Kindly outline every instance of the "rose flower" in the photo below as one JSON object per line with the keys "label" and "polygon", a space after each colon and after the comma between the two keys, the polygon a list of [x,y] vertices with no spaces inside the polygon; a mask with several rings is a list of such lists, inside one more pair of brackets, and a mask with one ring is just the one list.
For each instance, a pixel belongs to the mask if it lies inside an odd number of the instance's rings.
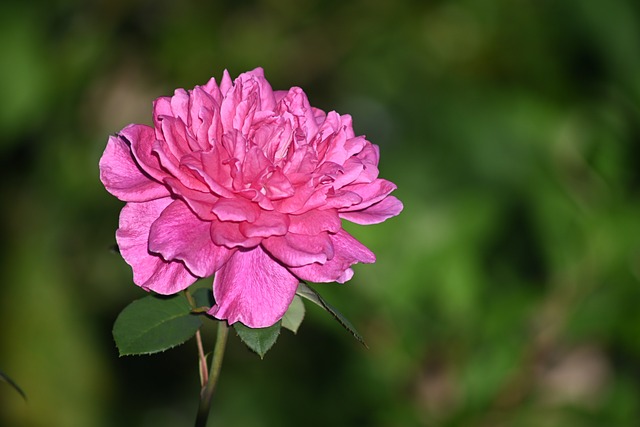
{"label": "rose flower", "polygon": [[214,79],[189,91],[177,89],[172,97],[161,97],[154,102],[153,127],[134,123],[110,138],[100,161],[100,178],[106,189],[126,204],[121,212],[116,238],[122,257],[133,268],[133,281],[143,289],[163,294],[174,294],[188,287],[198,279],[215,274],[213,285],[215,304],[208,313],[215,317],[255,328],[271,326],[283,316],[294,296],[300,279],[315,282],[345,282],[353,276],[352,264],[375,262],[374,253],[341,228],[341,218],[360,224],[377,224],[400,213],[403,204],[390,194],[397,186],[378,177],[379,148],[354,132],[350,116],[312,108],[304,92],[296,86],[287,91],[273,91],[260,68],[242,74],[233,82],[226,70],[219,85]]}

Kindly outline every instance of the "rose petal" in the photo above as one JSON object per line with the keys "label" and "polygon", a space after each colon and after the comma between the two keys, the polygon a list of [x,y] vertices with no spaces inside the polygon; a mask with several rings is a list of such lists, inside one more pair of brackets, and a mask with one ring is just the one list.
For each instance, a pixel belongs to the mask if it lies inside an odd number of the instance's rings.
{"label": "rose petal", "polygon": [[191,152],[192,149],[188,141],[187,133],[187,129],[184,122],[178,118],[163,116],[158,121],[161,128],[164,143],[163,146],[166,151],[172,155],[172,157],[179,160],[185,155]]}
{"label": "rose petal", "polygon": [[167,262],[158,255],[150,253],[148,249],[150,227],[153,222],[158,219],[164,209],[171,203],[173,199],[167,197],[147,202],[137,203],[127,203],[121,212],[119,228],[116,233],[116,237],[121,255],[133,269],[133,281],[146,290],[152,290],[161,294],[173,294],[186,288],[197,280],[181,262]]}
{"label": "rose petal", "polygon": [[331,187],[328,189],[321,189],[315,192],[297,213],[305,212],[312,209],[329,209],[334,208],[339,210],[340,212],[352,206],[360,204],[363,200],[358,194],[352,191],[345,191],[344,189],[335,191]]}
{"label": "rose petal", "polygon": [[222,221],[246,221],[253,222],[260,216],[260,210],[256,204],[245,199],[236,197],[231,199],[225,198],[220,198],[212,207],[212,212]]}
{"label": "rose petal", "polygon": [[311,107],[307,96],[301,88],[297,87],[292,87],[286,96],[279,101],[280,113],[281,114],[285,111],[291,112],[298,122],[296,127],[302,130],[304,134],[304,138],[308,141],[312,140],[318,132],[318,127],[312,107]]}
{"label": "rose petal", "polygon": [[323,264],[315,263],[298,267],[289,267],[289,270],[299,278],[313,282],[331,282],[335,281],[343,283],[349,280],[353,276],[353,272],[350,266],[358,262],[365,263],[371,263],[375,262],[375,255],[365,246],[344,230],[340,230],[337,234],[328,235],[333,244],[334,256]]}
{"label": "rose petal", "polygon": [[340,219],[336,210],[332,209],[325,210],[312,210],[299,215],[289,215],[290,222],[289,229],[290,232],[298,234],[315,235],[324,231],[335,233],[341,229],[342,225]]}
{"label": "rose petal", "polygon": [[139,202],[146,201],[168,196],[169,192],[165,186],[145,175],[135,162],[129,145],[124,139],[116,136],[110,136],[107,145],[99,163],[100,173],[100,179],[107,190],[122,201]]}
{"label": "rose petal", "polygon": [[186,156],[181,160],[183,165],[197,173],[200,177],[207,185],[211,191],[221,196],[228,198],[234,197],[234,193],[226,187],[231,185],[229,165],[223,162],[217,147],[207,152],[195,153]]}
{"label": "rose petal", "polygon": [[211,275],[221,267],[229,258],[233,252],[225,247],[216,245],[212,241],[210,235],[210,222],[199,220],[183,201],[175,200],[164,210],[156,221],[151,226],[149,236],[149,251],[161,254],[166,261],[178,260],[183,261],[192,274],[199,277],[206,277]]}
{"label": "rose petal", "polygon": [[200,218],[204,220],[210,220],[218,218],[211,210],[214,203],[219,199],[211,193],[197,191],[186,187],[176,178],[169,177],[165,178],[165,182],[172,192],[174,194],[184,200],[194,213]]}
{"label": "rose petal", "polygon": [[193,151],[208,151],[212,147],[212,143],[218,139],[218,121],[214,119],[214,113],[216,106],[212,96],[202,88],[204,87],[196,86],[191,94],[191,108],[190,112],[191,122],[191,129],[193,134],[196,138],[199,147]]}
{"label": "rose petal", "polygon": [[242,247],[246,248],[250,248],[254,247],[260,243],[263,238],[257,237],[249,237],[243,234],[240,230],[240,224],[236,222],[222,221],[213,220],[211,223],[210,235],[213,242],[217,245],[222,245],[228,248]]}
{"label": "rose petal", "polygon": [[214,298],[216,302],[208,314],[232,324],[238,321],[251,328],[259,328],[271,326],[283,317],[296,292],[298,281],[289,271],[265,253],[262,248],[257,247],[250,250],[238,250],[230,259],[215,275],[213,286]]}
{"label": "rose petal", "polygon": [[262,150],[257,146],[252,146],[247,152],[242,167],[244,177],[247,183],[255,182],[260,176],[264,175],[265,169],[273,165],[265,156]]}
{"label": "rose petal", "polygon": [[341,213],[344,212],[358,211],[368,207],[384,199],[390,193],[398,187],[395,184],[389,181],[382,179],[377,179],[373,182],[368,184],[354,184],[343,187],[343,190],[352,192],[357,194],[362,198],[361,202],[351,205],[339,210]]}
{"label": "rose petal", "polygon": [[265,183],[264,187],[266,191],[266,195],[272,200],[277,200],[291,196],[296,192],[290,182],[280,169],[277,169],[272,172],[270,176]]}
{"label": "rose petal", "polygon": [[172,176],[180,180],[184,186],[201,192],[205,192],[209,190],[208,186],[201,180],[199,175],[194,173],[191,169],[180,164],[178,159],[172,154],[171,149],[165,141],[159,140],[155,142],[153,151],[158,157],[163,168]]}
{"label": "rose petal", "polygon": [[403,209],[403,205],[395,196],[387,196],[385,199],[360,211],[344,212],[339,214],[340,218],[362,225],[367,225],[381,223],[387,219],[398,215]]}
{"label": "rose petal", "polygon": [[289,233],[283,236],[272,236],[262,241],[262,246],[272,255],[287,266],[301,266],[313,263],[324,263],[334,256],[334,249],[328,233],[323,232],[313,236]]}
{"label": "rose petal", "polygon": [[274,211],[262,211],[257,219],[253,222],[241,222],[239,225],[239,229],[241,233],[248,237],[264,237],[277,236],[286,234],[289,227],[289,217],[281,213]]}
{"label": "rose petal", "polygon": [[174,96],[170,98],[171,108],[173,113],[173,117],[178,118],[186,126],[190,126],[191,123],[189,115],[190,95],[186,90],[182,89],[176,89],[174,92]]}
{"label": "rose petal", "polygon": [[141,169],[156,180],[162,182],[163,178],[167,176],[166,172],[162,169],[157,156],[153,154],[154,145],[156,138],[154,129],[145,125],[135,124],[131,124],[118,133],[122,137],[129,143],[133,155]]}

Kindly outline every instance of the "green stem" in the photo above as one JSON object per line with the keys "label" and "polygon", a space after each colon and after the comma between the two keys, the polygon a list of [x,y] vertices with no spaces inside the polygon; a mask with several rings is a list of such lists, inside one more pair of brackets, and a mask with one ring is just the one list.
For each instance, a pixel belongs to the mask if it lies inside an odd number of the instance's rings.
{"label": "green stem", "polygon": [[200,395],[200,399],[195,427],[205,427],[210,412],[211,402],[217,381],[219,377],[226,345],[228,334],[228,327],[226,321],[219,321],[216,341],[214,349],[213,358],[207,384],[202,389]]}

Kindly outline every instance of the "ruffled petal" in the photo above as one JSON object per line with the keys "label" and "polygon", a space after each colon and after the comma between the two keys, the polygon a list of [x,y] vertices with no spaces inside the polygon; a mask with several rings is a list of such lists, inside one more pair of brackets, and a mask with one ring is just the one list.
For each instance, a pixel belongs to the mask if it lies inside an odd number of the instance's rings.
{"label": "ruffled petal", "polygon": [[265,191],[267,196],[272,200],[277,200],[291,196],[296,192],[287,177],[277,168],[266,181],[264,185]]}
{"label": "ruffled petal", "polygon": [[211,211],[212,205],[218,201],[219,198],[208,192],[200,192],[184,186],[181,181],[175,178],[169,177],[164,181],[174,194],[184,200],[187,204],[198,217],[204,220],[211,220],[217,218],[215,214]]}
{"label": "ruffled petal", "polygon": [[187,187],[201,192],[205,192],[209,190],[209,187],[201,180],[199,175],[193,172],[191,169],[180,164],[179,160],[175,157],[171,151],[171,149],[165,141],[159,140],[155,142],[153,151],[158,157],[163,168],[172,176],[180,180],[183,185]]}
{"label": "ruffled petal", "polygon": [[138,202],[147,201],[168,196],[169,192],[167,188],[160,183],[152,179],[141,170],[134,160],[129,144],[122,138],[115,136],[110,136],[107,145],[99,163],[100,173],[100,179],[107,190],[112,194],[121,200],[131,202]]}
{"label": "ruffled petal", "polygon": [[337,233],[329,236],[333,244],[334,252],[334,256],[323,264],[315,263],[298,267],[288,267],[291,272],[301,279],[313,282],[331,282],[335,281],[343,283],[351,279],[353,275],[353,270],[349,267],[357,262],[366,263],[371,263],[375,262],[375,255],[365,246],[344,230],[341,230]]}
{"label": "ruffled petal", "polygon": [[360,211],[346,212],[340,213],[340,218],[362,225],[367,225],[381,223],[387,219],[398,215],[403,209],[403,204],[395,196],[387,196],[385,199]]}
{"label": "ruffled petal", "polygon": [[154,129],[148,126],[139,124],[131,124],[120,131],[118,135],[126,140],[130,145],[132,153],[141,169],[156,180],[162,182],[163,178],[167,176],[166,172],[162,168],[157,157],[153,152],[156,137]]}
{"label": "ruffled petal", "polygon": [[179,260],[183,262],[193,275],[200,277],[206,277],[211,275],[221,267],[232,255],[233,251],[223,246],[214,245],[210,236],[210,222],[199,219],[182,200],[175,200],[164,210],[156,221],[151,226],[149,236],[149,251],[160,254],[167,261]]}
{"label": "ruffled petal", "polygon": [[222,221],[213,220],[211,223],[211,227],[210,232],[212,241],[217,245],[221,245],[230,248],[240,247],[247,248],[251,248],[256,246],[261,243],[262,237],[249,237],[243,234],[240,230],[240,224],[236,222]]}
{"label": "ruffled petal", "polygon": [[328,233],[323,232],[313,236],[289,233],[283,236],[273,236],[263,240],[262,245],[270,254],[287,266],[301,266],[313,263],[319,263],[323,264],[334,256],[334,250],[333,245]]}
{"label": "ruffled petal", "polygon": [[121,254],[127,263],[132,267],[134,283],[146,290],[151,290],[161,294],[173,294],[186,288],[197,280],[181,262],[170,262],[163,260],[161,256],[152,253],[148,251],[149,233],[152,223],[158,219],[166,207],[170,205],[172,199],[167,197],[151,201],[139,203],[127,203],[121,212],[119,228],[116,233],[116,238]]}
{"label": "ruffled petal", "polygon": [[307,96],[301,88],[297,87],[292,87],[289,91],[286,96],[279,101],[279,105],[280,109],[279,113],[283,116],[285,111],[290,112],[298,122],[295,127],[297,127],[304,132],[304,138],[308,141],[312,140],[318,131],[318,127],[314,113]]}
{"label": "ruffled petal", "polygon": [[390,193],[398,187],[395,184],[389,181],[382,179],[377,179],[370,184],[356,184],[345,186],[343,190],[358,194],[362,199],[362,201],[338,210],[342,213],[345,212],[358,211],[368,207],[384,199]]}
{"label": "ruffled petal", "polygon": [[181,159],[182,165],[190,169],[199,175],[203,181],[207,184],[211,191],[221,196],[228,198],[234,197],[234,193],[226,187],[231,185],[230,170],[228,163],[224,163],[219,152],[218,147],[206,152],[199,152],[188,155]]}
{"label": "ruffled petal", "polygon": [[328,209],[326,210],[312,210],[299,215],[289,215],[290,222],[289,229],[290,232],[298,234],[315,235],[324,231],[335,233],[341,229],[342,225],[339,217],[335,209]]}
{"label": "ruffled petal", "polygon": [[286,234],[289,227],[289,217],[276,211],[262,211],[257,219],[253,222],[240,222],[239,229],[242,234],[248,237],[265,237],[282,235]]}
{"label": "ruffled petal", "polygon": [[227,320],[229,324],[240,322],[249,327],[256,328],[268,327],[280,320],[289,306],[296,292],[298,281],[289,271],[264,252],[259,246],[251,250],[238,250],[230,259],[216,274],[213,283],[213,291],[216,304],[210,309],[209,314],[221,320]]}
{"label": "ruffled petal", "polygon": [[260,209],[256,204],[241,197],[237,197],[232,199],[220,198],[212,207],[212,212],[222,221],[246,221],[253,222],[260,216]]}

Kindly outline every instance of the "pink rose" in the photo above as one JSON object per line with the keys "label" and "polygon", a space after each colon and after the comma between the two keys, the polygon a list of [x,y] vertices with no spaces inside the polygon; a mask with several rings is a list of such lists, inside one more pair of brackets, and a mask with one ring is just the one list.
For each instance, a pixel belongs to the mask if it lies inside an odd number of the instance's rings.
{"label": "pink rose", "polygon": [[177,89],[173,97],[161,97],[154,102],[154,127],[132,123],[110,139],[100,161],[100,179],[109,192],[127,203],[122,210],[116,237],[122,256],[133,267],[133,281],[142,288],[162,294],[173,294],[186,288],[200,278],[215,274],[213,290],[216,303],[208,313],[231,324],[239,321],[254,328],[271,326],[283,316],[294,296],[300,279],[315,282],[345,282],[354,275],[350,266],[358,262],[373,263],[376,256],[341,227],[341,218],[360,224],[377,224],[400,213],[403,204],[390,194],[397,186],[378,177],[379,148],[353,132],[350,116],[312,108],[303,90],[294,86],[288,91],[273,91],[259,68],[242,74],[233,82],[226,70],[219,86],[214,79],[189,91]]}

